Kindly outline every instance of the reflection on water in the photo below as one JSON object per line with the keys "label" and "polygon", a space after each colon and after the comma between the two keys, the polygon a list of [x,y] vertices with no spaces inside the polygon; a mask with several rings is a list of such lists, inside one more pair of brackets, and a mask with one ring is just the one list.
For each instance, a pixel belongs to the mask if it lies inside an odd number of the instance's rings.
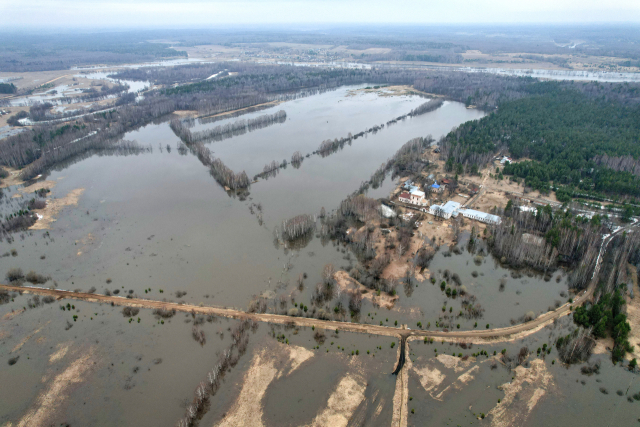
{"label": "reflection on water", "polygon": [[[295,286],[295,279],[302,273],[308,273],[307,286],[300,298],[308,299],[325,263],[346,268],[356,261],[325,242],[314,238],[284,255],[283,248],[273,246],[273,228],[284,220],[300,214],[319,215],[321,208],[331,211],[410,138],[431,134],[436,138],[462,122],[482,117],[483,112],[467,109],[461,104],[448,102],[439,110],[404,121],[357,140],[331,156],[305,158],[300,167],[281,169],[276,177],[252,184],[245,201],[227,193],[211,177],[194,155],[180,155],[179,141],[166,123],[151,124],[124,137],[155,149],[150,154],[123,157],[93,156],[50,173],[47,179],[57,182],[51,195],[61,197],[78,188],[86,189],[77,207],[64,210],[52,227],[53,240],[44,240],[40,234],[26,237],[24,255],[11,259],[11,266],[50,274],[66,289],[97,287],[99,293],[121,284],[132,287],[138,293],[149,287],[161,287],[168,291],[183,289],[190,291],[184,300],[197,303],[207,294],[213,298],[209,303],[245,308],[252,296],[271,290],[288,294]],[[208,145],[214,154],[236,170],[258,171],[273,159],[289,159],[295,150],[305,153],[315,150],[322,140],[360,131],[405,113],[424,101],[417,97],[382,97],[372,94],[350,94],[352,87],[280,104],[274,110],[285,109],[287,122]],[[368,193],[374,197],[387,196],[393,184],[387,179],[381,187]],[[250,213],[251,203],[262,204],[261,219]],[[12,246],[3,241],[0,249],[3,253]]]}

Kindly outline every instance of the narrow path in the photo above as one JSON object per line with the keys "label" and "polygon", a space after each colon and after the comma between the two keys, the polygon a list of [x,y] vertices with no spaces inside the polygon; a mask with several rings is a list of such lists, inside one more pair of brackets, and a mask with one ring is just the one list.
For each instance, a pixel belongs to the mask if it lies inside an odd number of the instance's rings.
{"label": "narrow path", "polygon": [[259,322],[278,324],[291,324],[302,327],[314,327],[329,330],[338,330],[382,336],[400,337],[403,341],[410,337],[431,338],[464,339],[476,339],[496,342],[509,340],[526,333],[533,333],[557,319],[571,313],[573,308],[578,307],[592,296],[595,290],[597,282],[597,276],[602,260],[602,254],[615,235],[623,231],[629,231],[633,225],[619,229],[610,235],[606,235],[603,239],[598,257],[590,283],[587,288],[574,298],[573,303],[566,303],[555,310],[543,314],[530,322],[501,328],[465,331],[440,331],[403,329],[378,325],[345,322],[263,313],[250,313],[235,309],[207,306],[194,305],[137,298],[130,298],[120,297],[27,286],[0,285],[0,289],[12,292],[21,292],[53,296],[59,299],[72,299],[90,302],[154,309],[159,308],[199,314],[207,314],[237,319],[249,319]]}

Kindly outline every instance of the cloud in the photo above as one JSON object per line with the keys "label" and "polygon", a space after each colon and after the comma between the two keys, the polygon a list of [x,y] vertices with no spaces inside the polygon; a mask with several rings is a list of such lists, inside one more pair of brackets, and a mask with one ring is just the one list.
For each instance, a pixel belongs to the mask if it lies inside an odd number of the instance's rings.
{"label": "cloud", "polygon": [[27,0],[15,1],[5,0],[0,3],[0,25],[17,27],[137,27],[201,27],[231,24],[339,23],[454,23],[539,22],[569,23],[574,22],[640,22],[640,2],[636,0],[540,0],[526,2],[514,0],[450,0],[446,1],[426,0],[274,0],[231,0],[203,1],[135,0],[127,1],[111,0]]}

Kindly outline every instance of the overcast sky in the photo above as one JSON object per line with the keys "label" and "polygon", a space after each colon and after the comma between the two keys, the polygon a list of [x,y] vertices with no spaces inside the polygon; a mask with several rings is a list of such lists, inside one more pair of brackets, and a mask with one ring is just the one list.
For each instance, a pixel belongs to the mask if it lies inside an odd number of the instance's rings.
{"label": "overcast sky", "polygon": [[340,23],[532,23],[640,22],[640,0],[385,0],[218,0],[214,1],[124,0],[0,0],[0,27],[76,27],[85,28],[108,27],[205,27],[225,24]]}

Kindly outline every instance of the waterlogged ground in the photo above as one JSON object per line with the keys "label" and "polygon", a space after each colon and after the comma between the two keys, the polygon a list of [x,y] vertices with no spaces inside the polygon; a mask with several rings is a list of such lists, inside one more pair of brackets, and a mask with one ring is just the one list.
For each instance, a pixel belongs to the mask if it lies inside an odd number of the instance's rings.
{"label": "waterlogged ground", "polygon": [[[164,289],[168,298],[177,290],[187,291],[184,301],[209,303],[245,309],[252,296],[268,292],[290,292],[300,273],[308,273],[308,289],[320,280],[321,266],[349,264],[344,254],[314,238],[303,249],[287,253],[273,244],[273,229],[284,220],[302,213],[318,214],[321,208],[333,209],[403,144],[413,137],[431,134],[437,137],[455,125],[483,115],[460,104],[446,103],[441,109],[394,125],[355,141],[330,157],[313,156],[305,160],[299,170],[289,166],[275,177],[253,184],[245,202],[229,195],[211,177],[194,155],[177,152],[178,139],[166,123],[150,125],[124,137],[153,147],[153,152],[132,156],[93,156],[55,170],[45,179],[53,182],[52,197],[59,198],[79,189],[84,190],[76,206],[65,210],[51,226],[48,237],[38,232],[10,244],[0,242],[0,253],[16,248],[20,255],[7,261],[7,268],[16,267],[49,275],[64,289],[96,289],[100,292],[125,284],[140,296],[145,288]],[[313,133],[314,125],[324,121],[335,104],[352,103],[354,113],[349,122],[343,109],[335,112],[342,125],[336,127],[333,137],[342,137],[384,122],[384,114],[380,112],[373,120],[355,108],[362,103],[370,114],[374,103],[390,119],[406,113],[426,100],[415,96],[385,97],[344,89],[279,105],[275,108],[287,110],[288,122],[211,144],[213,153],[238,170],[247,154],[279,145],[277,140],[263,140],[262,136],[290,129],[286,141],[300,134],[298,147],[303,153],[313,150],[331,134],[327,131]],[[275,158],[290,157],[297,145],[287,142],[291,146],[253,161],[256,169]],[[393,184],[387,179],[383,188],[371,192],[374,197],[387,196]],[[250,212],[251,204],[261,204],[262,224],[256,214]],[[228,150],[223,156],[217,151],[224,147]]]}
{"label": "waterlogged ground", "polygon": [[[217,354],[229,346],[231,336],[228,329],[237,323],[223,318],[199,326],[207,335],[206,346],[201,346],[191,337],[191,315],[180,313],[163,323],[149,310],[140,310],[131,323],[121,313],[122,308],[75,301],[59,301],[22,312],[23,307],[28,307],[30,297],[25,294],[0,307],[0,380],[4,386],[0,388],[0,425],[88,425],[102,426],[123,425],[170,425],[184,413],[184,400],[192,398],[194,389],[217,360]],[[73,309],[63,311],[60,306],[73,303]],[[16,357],[18,361],[10,367],[8,360]]]}
{"label": "waterlogged ground", "polygon": [[[545,426],[553,419],[552,425],[585,426],[618,425],[637,425],[640,402],[631,397],[640,391],[638,376],[624,368],[612,365],[608,355],[596,354],[591,356],[589,363],[601,362],[599,374],[585,375],[581,373],[582,364],[568,366],[561,364],[553,344],[558,337],[566,335],[573,327],[569,318],[563,318],[534,335],[521,340],[492,344],[451,343],[410,341],[411,368],[409,372],[409,407],[408,425],[445,425],[454,426],[474,425],[503,427],[516,425]],[[520,367],[511,362],[524,346],[530,353]],[[550,353],[536,352],[546,344]]]}
{"label": "waterlogged ground", "polygon": [[[313,237],[291,250],[274,243],[273,228],[294,215],[333,209],[408,139],[432,134],[436,139],[455,125],[482,117],[482,113],[448,101],[436,111],[392,125],[355,141],[329,157],[311,156],[299,168],[287,167],[271,178],[253,183],[245,200],[225,192],[191,152],[179,153],[179,141],[166,122],[149,125],[124,137],[153,149],[143,154],[126,156],[87,155],[60,166],[39,181],[51,190],[49,227],[24,233],[0,244],[0,274],[17,267],[51,277],[45,286],[118,294],[246,309],[253,296],[265,295],[274,309],[278,295],[286,296],[286,308],[299,304],[308,305],[325,263],[348,270],[358,263],[345,247]],[[591,357],[603,359],[601,374],[589,377],[580,374],[580,366],[562,367],[555,352],[535,361],[535,349],[570,331],[568,317],[523,341],[465,348],[455,345],[411,341],[406,383],[391,375],[399,352],[392,339],[328,332],[318,337],[313,330],[260,325],[250,338],[248,350],[228,375],[199,424],[212,426],[389,425],[406,419],[407,425],[503,425],[514,414],[524,414],[520,425],[541,425],[552,416],[566,425],[595,426],[614,418],[622,426],[636,422],[639,402],[626,400],[640,389],[635,376],[610,364],[605,354]],[[201,324],[207,342],[202,346],[192,338],[193,316],[181,312],[163,323],[149,310],[141,310],[130,324],[117,307],[62,300],[30,310],[28,296],[23,294],[0,308],[0,425],[172,425],[182,416],[195,388],[230,342],[230,331],[238,322],[218,318]],[[482,243],[470,252],[462,239],[459,254],[440,248],[428,269],[438,283],[426,281],[411,287],[398,286],[399,300],[392,310],[376,308],[366,299],[359,317],[350,320],[392,326],[403,324],[434,328],[444,305],[461,329],[507,326],[531,311],[535,316],[565,301],[566,273],[557,270],[549,280],[524,272],[513,274],[487,255],[477,259]],[[313,153],[324,139],[345,137],[409,112],[427,99],[411,95],[383,96],[353,87],[287,102],[240,118],[249,118],[285,109],[287,122],[207,145],[214,154],[235,170],[245,169],[250,176],[261,171],[264,164],[289,158],[294,151]],[[479,320],[458,316],[462,300],[447,298],[438,285],[446,272],[458,274],[462,283],[486,310]],[[492,358],[493,351],[515,354],[526,344],[534,353],[519,371],[509,370]],[[12,213],[31,190],[16,186],[4,190],[2,214]],[[388,178],[380,188],[368,192],[370,197],[386,197],[395,184]],[[196,131],[240,119],[229,118],[195,126]],[[349,303],[344,292],[330,303]],[[295,281],[304,272],[307,276],[301,290]],[[482,348],[492,357],[473,357]],[[406,408],[395,406],[408,393]],[[522,402],[535,403],[524,412]],[[60,308],[73,303],[71,311]],[[510,382],[520,388],[503,387]]]}

